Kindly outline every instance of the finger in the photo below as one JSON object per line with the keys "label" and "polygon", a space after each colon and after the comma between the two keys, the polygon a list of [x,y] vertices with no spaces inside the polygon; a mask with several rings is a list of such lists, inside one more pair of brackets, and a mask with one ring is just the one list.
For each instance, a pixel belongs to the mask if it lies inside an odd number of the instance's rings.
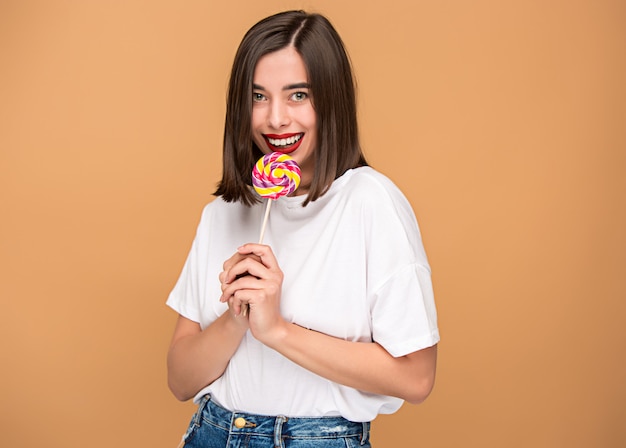
{"label": "finger", "polygon": [[223,266],[223,272],[227,272],[236,264],[244,258],[243,254],[236,253],[233,255],[228,259],[224,261]]}
{"label": "finger", "polygon": [[233,300],[231,300],[232,303],[231,308],[236,316],[238,316],[241,314],[241,310],[242,306],[241,302],[235,302],[234,298]]}
{"label": "finger", "polygon": [[236,316],[242,315],[245,316],[247,315],[247,311],[250,307],[249,299],[248,294],[243,294],[239,291],[233,295],[229,301],[229,305],[234,311]]}
{"label": "finger", "polygon": [[247,272],[245,272],[238,274],[233,271],[231,275],[229,277],[229,271],[223,271],[219,274],[218,279],[221,285],[222,291],[231,283],[235,280],[250,274]]}
{"label": "finger", "polygon": [[219,275],[219,279],[221,283],[230,283],[238,276],[244,275],[246,273],[241,271],[241,269],[237,270],[235,274],[231,276],[231,270],[242,261],[247,259],[251,259],[261,264],[261,258],[253,254],[243,254],[235,253],[232,257],[225,261],[223,265],[223,271]]}
{"label": "finger", "polygon": [[230,284],[239,279],[249,275],[259,278],[267,277],[267,272],[268,268],[259,261],[251,257],[246,257],[229,269],[223,277],[223,283]]}
{"label": "finger", "polygon": [[245,253],[237,251],[234,254],[224,262],[223,265],[224,270],[226,270],[233,266],[235,264],[240,261],[244,258],[251,257],[256,259],[260,262],[260,257],[252,253]]}
{"label": "finger", "polygon": [[261,279],[258,278],[252,275],[247,275],[236,280],[230,283],[222,284],[222,294],[220,298],[220,302],[226,302],[230,300],[231,296],[237,295],[238,292],[245,291],[253,291],[262,289],[264,287]]}
{"label": "finger", "polygon": [[267,267],[273,269],[278,267],[277,261],[270,246],[266,245],[251,243],[249,243],[244,245],[237,248],[237,252],[242,255],[253,255],[259,258],[261,263]]}

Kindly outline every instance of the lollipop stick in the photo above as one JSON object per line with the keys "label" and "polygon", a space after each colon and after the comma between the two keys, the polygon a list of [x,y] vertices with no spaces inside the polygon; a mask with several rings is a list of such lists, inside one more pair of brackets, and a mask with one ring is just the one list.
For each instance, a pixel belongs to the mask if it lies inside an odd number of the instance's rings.
{"label": "lollipop stick", "polygon": [[[264,235],[271,207],[273,200],[268,198],[264,217],[261,229],[259,240],[259,244],[263,244]],[[248,307],[247,303],[242,305],[243,310],[242,312],[243,316],[247,316]]]}
{"label": "lollipop stick", "polygon": [[261,229],[259,240],[259,244],[263,244],[264,235],[271,207],[273,200],[268,198],[266,209]]}

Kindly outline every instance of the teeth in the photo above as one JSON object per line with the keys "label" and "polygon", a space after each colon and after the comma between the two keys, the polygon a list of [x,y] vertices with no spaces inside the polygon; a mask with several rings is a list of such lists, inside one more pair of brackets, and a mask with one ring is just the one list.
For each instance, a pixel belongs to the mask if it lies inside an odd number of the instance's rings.
{"label": "teeth", "polygon": [[292,145],[298,141],[299,141],[302,135],[303,134],[298,134],[288,138],[278,139],[276,139],[268,138],[269,143],[272,145],[277,147],[282,146],[287,146]]}

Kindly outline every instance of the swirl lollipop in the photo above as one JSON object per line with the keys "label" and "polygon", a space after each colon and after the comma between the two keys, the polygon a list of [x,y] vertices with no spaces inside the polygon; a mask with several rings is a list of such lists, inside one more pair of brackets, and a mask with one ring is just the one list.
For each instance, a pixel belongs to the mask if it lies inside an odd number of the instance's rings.
{"label": "swirl lollipop", "polygon": [[300,181],[301,170],[295,161],[288,155],[278,152],[275,152],[265,155],[257,161],[252,171],[252,184],[257,193],[263,197],[268,198],[267,205],[260,235],[259,244],[262,244],[264,233],[272,202],[280,197],[293,193],[298,188]]}
{"label": "swirl lollipop", "polygon": [[[260,196],[268,198],[265,214],[260,233],[259,244],[262,244],[265,230],[272,202],[280,197],[293,193],[298,188],[300,181],[301,170],[295,161],[288,155],[276,152],[265,155],[257,161],[252,171],[252,183],[255,190]],[[246,317],[248,309],[248,305],[242,304],[242,314]]]}
{"label": "swirl lollipop", "polygon": [[252,172],[252,183],[254,188],[260,196],[274,200],[280,197],[293,193],[299,186],[301,172],[299,167],[295,161],[288,155],[276,152],[265,155],[257,161]]}

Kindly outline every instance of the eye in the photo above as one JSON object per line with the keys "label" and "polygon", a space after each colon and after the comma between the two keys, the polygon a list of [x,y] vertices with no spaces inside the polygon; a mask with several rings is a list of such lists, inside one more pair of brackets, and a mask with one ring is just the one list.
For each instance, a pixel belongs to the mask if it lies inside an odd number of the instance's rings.
{"label": "eye", "polygon": [[253,92],[253,102],[260,102],[265,100],[267,98],[262,94],[257,92]]}
{"label": "eye", "polygon": [[292,100],[297,102],[301,102],[307,99],[308,97],[308,93],[300,91],[293,93],[291,97]]}

